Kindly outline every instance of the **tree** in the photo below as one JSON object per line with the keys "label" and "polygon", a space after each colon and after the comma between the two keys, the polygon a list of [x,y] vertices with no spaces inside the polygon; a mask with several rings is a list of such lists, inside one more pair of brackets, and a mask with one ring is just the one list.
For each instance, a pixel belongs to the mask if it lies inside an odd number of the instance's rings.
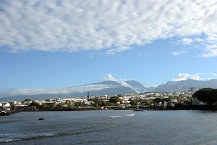
{"label": "tree", "polygon": [[109,101],[109,102],[113,103],[117,104],[116,103],[120,101],[120,98],[118,96],[114,96],[110,98]]}
{"label": "tree", "polygon": [[201,89],[197,91],[193,94],[193,98],[199,99],[197,100],[210,104],[208,105],[213,105],[213,103],[217,101],[217,89],[208,88],[205,88]]}
{"label": "tree", "polygon": [[12,105],[11,106],[11,110],[16,110],[16,105],[14,104]]}
{"label": "tree", "polygon": [[33,101],[30,99],[26,99],[23,101]]}
{"label": "tree", "polygon": [[214,89],[210,91],[207,95],[207,101],[209,105],[213,105],[213,102],[214,104],[217,100],[217,89]]}
{"label": "tree", "polygon": [[120,97],[124,97],[120,94],[116,96]]}
{"label": "tree", "polygon": [[94,102],[94,106],[97,107],[102,106],[102,101],[98,98],[100,97],[96,97],[91,100]]}
{"label": "tree", "polygon": [[153,102],[156,103],[163,102],[164,100],[164,98],[160,97],[158,98],[153,99]]}
{"label": "tree", "polygon": [[54,104],[51,104],[47,105],[47,108],[50,109],[54,109]]}
{"label": "tree", "polygon": [[[77,107],[81,106],[82,105],[81,102],[76,102],[73,104]],[[59,103],[58,105],[60,105]],[[61,107],[62,107],[62,106],[61,105]]]}
{"label": "tree", "polygon": [[137,104],[137,100],[133,99],[135,100],[131,100],[130,102],[131,106],[136,106]]}
{"label": "tree", "polygon": [[29,105],[32,106],[36,106],[36,107],[40,106],[40,104],[34,101]]}

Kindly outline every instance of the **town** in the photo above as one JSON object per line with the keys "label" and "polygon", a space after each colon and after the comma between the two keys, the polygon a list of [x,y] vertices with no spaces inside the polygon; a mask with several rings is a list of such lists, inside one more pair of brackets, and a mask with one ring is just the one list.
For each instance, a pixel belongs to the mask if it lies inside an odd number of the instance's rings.
{"label": "town", "polygon": [[198,105],[205,105],[205,103],[201,102],[195,98],[192,97],[194,91],[190,91],[160,93],[162,92],[149,92],[141,93],[136,95],[132,94],[128,94],[122,95],[121,94],[112,96],[107,95],[101,96],[90,96],[90,93],[87,94],[87,97],[83,98],[71,98],[59,99],[61,98],[56,99],[36,100],[26,99],[21,101],[0,102],[0,108],[1,114],[7,114],[8,112],[25,111],[67,111],[92,110],[123,109],[173,109],[183,107]]}

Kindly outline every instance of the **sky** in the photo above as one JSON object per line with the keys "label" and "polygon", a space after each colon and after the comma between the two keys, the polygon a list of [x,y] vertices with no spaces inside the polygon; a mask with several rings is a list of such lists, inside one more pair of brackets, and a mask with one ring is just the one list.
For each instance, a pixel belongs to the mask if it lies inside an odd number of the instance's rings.
{"label": "sky", "polygon": [[88,0],[15,0],[0,0],[0,89],[17,88],[61,88],[94,83],[113,78],[120,80],[136,80],[147,86],[165,83],[168,81],[177,81],[189,79],[203,80],[217,78],[217,20],[217,0],[178,0],[174,1],[168,0]]}

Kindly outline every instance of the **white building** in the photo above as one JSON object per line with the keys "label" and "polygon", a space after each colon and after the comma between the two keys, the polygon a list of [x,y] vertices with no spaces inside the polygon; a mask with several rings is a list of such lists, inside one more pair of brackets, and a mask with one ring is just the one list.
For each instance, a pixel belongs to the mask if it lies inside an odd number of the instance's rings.
{"label": "white building", "polygon": [[4,103],[0,103],[3,105],[1,107],[3,111],[4,110],[10,111],[11,110],[11,106],[10,103],[6,102],[2,102]]}

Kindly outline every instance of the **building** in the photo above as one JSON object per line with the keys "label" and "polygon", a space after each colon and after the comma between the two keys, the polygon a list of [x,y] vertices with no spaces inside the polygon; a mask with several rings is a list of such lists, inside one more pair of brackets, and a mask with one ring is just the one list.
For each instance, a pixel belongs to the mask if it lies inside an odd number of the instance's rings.
{"label": "building", "polygon": [[10,111],[11,110],[11,106],[10,103],[6,102],[2,102],[0,108],[1,110]]}

